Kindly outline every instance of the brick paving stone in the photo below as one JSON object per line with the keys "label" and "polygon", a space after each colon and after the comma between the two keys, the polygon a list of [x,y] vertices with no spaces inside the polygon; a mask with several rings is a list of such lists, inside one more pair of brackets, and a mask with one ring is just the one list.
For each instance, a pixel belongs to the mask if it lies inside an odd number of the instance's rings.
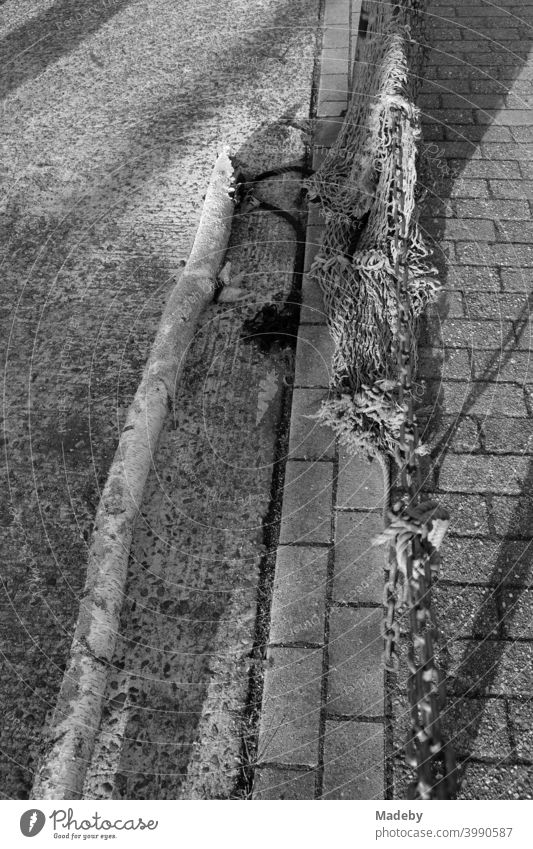
{"label": "brick paving stone", "polygon": [[325,603],[328,565],[328,553],[326,549],[302,548],[295,546],[279,546],[277,553],[271,612],[270,643],[311,643],[322,644],[324,640]]}
{"label": "brick paving stone", "polygon": [[337,512],[336,520],[334,556],[335,560],[333,588],[333,600],[337,602],[354,603],[370,602],[381,603],[383,595],[384,569],[388,559],[388,550],[386,546],[372,546],[373,539],[383,531],[383,519],[375,514]]}
{"label": "brick paving stone", "polygon": [[448,269],[445,278],[445,282],[446,288],[455,289],[460,289],[464,291],[469,291],[481,290],[485,292],[490,291],[500,292],[500,281],[499,270],[494,267],[486,265],[482,268],[476,267],[457,267]]}
{"label": "brick paving stone", "polygon": [[527,296],[524,294],[502,294],[479,292],[468,292],[464,294],[465,314],[469,319],[517,319],[522,314],[528,310],[529,305]]}
{"label": "brick paving stone", "polygon": [[[460,198],[464,199],[481,198],[489,198],[489,181],[482,179],[459,179],[454,181],[449,190],[449,194],[451,198]],[[518,197],[522,198],[525,196],[521,195]],[[514,197],[514,195],[510,195],[509,197]]]}
{"label": "brick paving stone", "polygon": [[260,800],[306,800],[313,799],[315,794],[315,784],[316,780],[314,771],[300,771],[268,767],[257,770],[255,776],[253,798]]}
{"label": "brick paving stone", "polygon": [[[495,532],[500,535],[517,538],[533,538],[533,499],[529,494],[516,497],[497,496],[493,498],[494,524]],[[527,486],[525,491],[530,492],[532,487]]]}
{"label": "brick paving stone", "polygon": [[457,416],[439,415],[437,422],[429,421],[426,426],[420,422],[420,439],[422,443],[430,442],[434,446],[438,447],[439,451],[444,450],[457,453],[470,453],[481,448],[480,433],[476,421],[468,417],[464,418]]}
{"label": "brick paving stone", "polygon": [[523,176],[528,177],[528,175],[523,173],[517,160],[505,161],[488,161],[470,160],[468,155],[465,151],[465,158],[470,161],[459,160],[453,162],[453,158],[448,160],[448,165],[455,173],[460,172],[463,178],[481,178],[486,179],[490,178],[503,179],[519,179]]}
{"label": "brick paving stone", "polygon": [[510,292],[522,292],[527,295],[532,291],[533,277],[530,269],[519,267],[515,269],[502,268],[500,274],[503,290]]}
{"label": "brick paving stone", "polygon": [[531,589],[524,589],[505,588],[502,592],[501,597],[501,602],[503,614],[505,615],[504,628],[506,635],[513,639],[533,639],[533,594]]}
{"label": "brick paving stone", "polygon": [[472,346],[483,349],[500,347],[504,339],[508,338],[514,342],[514,328],[511,321],[504,319],[496,321],[487,320],[483,321],[464,318],[466,319],[448,319],[438,325],[443,344],[452,347],[465,347]]}
{"label": "brick paving stone", "polygon": [[516,749],[518,757],[533,761],[533,701],[529,700],[525,701],[515,701],[509,698],[508,705],[510,723],[513,730],[516,743]]}
{"label": "brick paving stone", "polygon": [[492,584],[498,586],[509,584],[529,585],[533,579],[533,542],[529,540],[518,541],[514,540],[468,539],[448,534],[441,547],[442,559],[440,574],[443,579],[456,581]]}
{"label": "brick paving stone", "polygon": [[450,528],[456,535],[467,536],[477,536],[489,534],[489,517],[486,499],[481,496],[443,493],[439,495],[439,503],[450,512]]}
{"label": "brick paving stone", "polygon": [[484,380],[508,382],[512,382],[522,385],[526,382],[531,382],[531,377],[533,373],[533,362],[530,354],[522,351],[517,351],[514,343],[509,349],[490,351],[475,350],[472,355],[474,371],[474,377],[478,380]]}
{"label": "brick paving stone", "polygon": [[501,98],[508,93],[508,87],[502,80],[501,82],[495,79],[490,79],[481,77],[477,78],[469,79],[469,90],[475,94],[492,93],[496,92]]}
{"label": "brick paving stone", "polygon": [[511,420],[501,417],[491,417],[483,420],[482,427],[486,450],[490,452],[521,453],[533,454],[533,423],[530,419],[518,420]]}
{"label": "brick paving stone", "polygon": [[493,758],[500,759],[511,756],[512,752],[508,729],[506,706],[504,701],[500,699],[469,699],[450,700],[444,719],[445,731],[459,758],[473,757],[480,758]]}
{"label": "brick paving stone", "polygon": [[[527,109],[514,109],[506,108],[503,118],[503,122],[508,126],[528,126],[531,121],[531,112]],[[500,110],[487,110],[481,110],[477,113],[476,117],[479,124],[491,124],[496,120],[502,120],[499,114]]]}
{"label": "brick paving stone", "polygon": [[520,144],[516,143],[490,143],[480,145],[478,158],[492,160],[519,160],[521,163],[525,159],[531,159],[531,144]]}
{"label": "brick paving stone", "polygon": [[[503,266],[510,267],[520,267],[529,268],[533,266],[533,249],[531,246],[519,244],[514,245],[502,244],[496,244],[491,247],[491,257],[493,261]],[[480,244],[469,242],[461,242],[457,244],[457,257],[459,263],[478,265],[484,265],[486,261],[486,252]]]}
{"label": "brick paving stone", "polygon": [[487,126],[470,126],[467,128],[460,125],[456,127],[447,126],[445,136],[445,141],[458,141],[464,139],[466,129],[468,130],[468,137],[470,141],[499,142],[511,142],[515,141],[514,135],[509,128],[497,125]]}
{"label": "brick paving stone", "polygon": [[533,350],[533,327],[532,327],[528,312],[525,312],[524,319],[520,324],[520,328],[517,333],[517,337],[516,348],[520,350],[531,351]]}
{"label": "brick paving stone", "polygon": [[336,722],[331,721],[326,723],[325,741],[325,763],[322,798],[343,800],[372,799],[382,799],[384,795],[384,742],[383,727],[376,723],[364,723],[352,721]]}
{"label": "brick paving stone", "polygon": [[530,463],[529,458],[518,456],[474,456],[466,457],[454,455],[447,455],[442,462],[439,477],[439,488],[444,491],[450,491],[470,493],[481,492],[494,492],[518,495],[522,492],[529,473]]}
{"label": "brick paving stone", "polygon": [[280,544],[295,543],[329,543],[331,539],[331,525],[333,466],[331,462],[323,461],[311,463],[289,460],[286,468],[280,536]]}
{"label": "brick paving stone", "polygon": [[533,142],[533,130],[531,126],[516,126],[511,128],[511,133],[514,140],[518,142]]}
{"label": "brick paving stone", "polygon": [[497,383],[490,381],[473,381],[469,382],[455,381],[441,381],[438,386],[439,392],[439,401],[442,411],[448,414],[452,413],[498,415],[520,418],[524,418],[527,414],[522,388],[509,384]]}
{"label": "brick paving stone", "polygon": [[441,141],[445,139],[446,127],[437,124],[429,123],[425,125],[424,124],[423,135],[425,142],[432,141]]}
{"label": "brick paving stone", "polygon": [[434,251],[433,260],[435,265],[439,266],[439,262],[446,261],[450,263],[457,263],[456,252],[456,243],[452,241],[446,241],[443,239],[437,242],[434,242],[432,246]]}
{"label": "brick paving stone", "polygon": [[440,294],[437,300],[432,303],[428,306],[427,313],[428,317],[434,317],[438,321],[442,321],[448,318],[464,318],[464,298],[462,292],[454,291],[449,291],[443,290]]}
{"label": "brick paving stone", "polygon": [[356,716],[382,716],[384,711],[383,694],[383,673],[382,662],[383,642],[380,629],[383,614],[381,608],[376,609],[340,607],[332,609],[330,616],[329,650],[328,711],[333,714]]}
{"label": "brick paving stone", "polygon": [[466,218],[451,218],[433,219],[434,226],[439,228],[442,238],[449,239],[475,239],[479,241],[488,242],[495,241],[496,235],[494,222],[489,220],[464,217]]}
{"label": "brick paving stone", "polygon": [[464,768],[461,780],[460,799],[469,800],[494,800],[503,799],[516,800],[533,799],[533,794],[531,788],[533,784],[533,767],[514,765],[500,765],[473,763],[467,763]]}
{"label": "brick paving stone", "polygon": [[533,199],[533,181],[523,180],[498,180],[492,179],[488,181],[493,197],[505,199]]}
{"label": "brick paving stone", "polygon": [[497,241],[507,242],[520,244],[521,243],[530,243],[533,239],[533,221],[527,222],[496,222],[497,236]]}
{"label": "brick paving stone", "polygon": [[474,124],[474,110],[465,108],[463,109],[447,109],[444,108],[433,110],[432,114],[435,120],[447,125],[453,124],[457,125]]}
{"label": "brick paving stone", "polygon": [[[480,160],[480,155],[477,151],[477,146],[468,140],[463,140],[461,141],[445,142],[439,146],[442,156],[449,160],[463,160],[461,159],[474,160]],[[489,175],[480,175],[484,177]]]}
{"label": "brick paving stone", "polygon": [[533,683],[530,672],[531,643],[493,640],[472,641],[468,640],[460,640],[446,644],[450,661],[447,685],[452,693],[461,694],[467,692],[469,696],[480,695],[504,696],[511,693],[515,696],[533,697]]}
{"label": "brick paving stone", "polygon": [[443,644],[458,638],[498,636],[500,618],[497,608],[493,588],[476,588],[471,586],[437,585],[434,590],[432,595],[438,614],[438,618],[443,636]]}
{"label": "brick paving stone", "polygon": [[[503,244],[492,245],[491,252],[495,262],[505,266],[533,267],[533,246],[518,244],[513,245]],[[469,246],[465,243],[464,248],[465,253],[470,250]],[[458,245],[458,254],[463,250],[463,245]]]}
{"label": "brick paving stone", "polygon": [[329,390],[319,389],[301,389],[295,388],[293,392],[289,444],[289,458],[294,459],[314,460],[319,459],[333,459],[335,454],[335,441],[331,431],[328,427],[322,426],[312,416],[316,415],[323,401],[329,397]]}
{"label": "brick paving stone", "polygon": [[[463,17],[467,17],[469,21],[481,12],[483,15],[483,20],[487,20],[488,17],[495,18],[508,18],[508,13],[506,9],[495,6],[490,6],[490,10],[486,8],[484,4],[478,2],[478,3],[459,5],[454,7],[455,15],[460,18]],[[499,26],[501,22],[499,21],[494,21],[494,26]]]}
{"label": "brick paving stone", "polygon": [[258,749],[258,762],[279,764],[316,766],[318,762],[322,651],[302,648],[270,648],[267,655]]}
{"label": "brick paving stone", "polygon": [[520,168],[521,175],[527,179],[533,179],[533,162],[526,160],[520,160],[519,164]]}
{"label": "brick paving stone", "polygon": [[362,452],[355,455],[350,454],[342,447],[339,451],[339,460],[337,482],[337,508],[370,510],[375,509],[383,509],[385,504],[385,485],[382,468],[376,460],[370,460]]}
{"label": "brick paving stone", "polygon": [[[435,182],[435,190],[430,190],[430,194],[428,198],[425,202],[421,212],[422,221],[424,222],[427,217],[454,217],[456,214],[453,204],[450,200],[435,193],[439,188],[439,183]],[[430,234],[425,226],[423,231],[426,238],[434,239],[436,234]],[[449,184],[451,178],[447,176],[444,180],[440,181],[442,185]]]}
{"label": "brick paving stone", "polygon": [[[472,376],[472,368],[470,360],[470,353],[467,348],[442,348],[420,347],[419,352],[418,375],[426,380],[438,378],[440,387],[440,380],[453,377],[457,380],[470,380]],[[424,331],[424,336],[431,335]]]}

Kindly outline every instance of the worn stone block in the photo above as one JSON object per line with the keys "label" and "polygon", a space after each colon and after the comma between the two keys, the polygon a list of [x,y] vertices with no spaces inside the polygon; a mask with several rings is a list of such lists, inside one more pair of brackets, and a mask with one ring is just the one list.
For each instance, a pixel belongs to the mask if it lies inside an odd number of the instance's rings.
{"label": "worn stone block", "polygon": [[356,603],[367,602],[381,603],[383,595],[384,569],[388,559],[388,546],[373,546],[373,541],[383,530],[383,520],[378,514],[350,513],[337,513],[335,533],[333,599],[338,602]]}
{"label": "worn stone block", "polygon": [[333,459],[335,454],[335,438],[330,428],[319,424],[314,417],[322,404],[329,396],[328,390],[320,389],[300,389],[296,388],[293,392],[289,444],[289,458],[294,459],[314,460],[319,459]]}
{"label": "worn stone block", "polygon": [[318,760],[322,658],[322,650],[295,648],[273,648],[268,651],[265,678],[257,757],[259,763],[317,766]]}
{"label": "worn stone block", "polygon": [[299,331],[297,344],[295,378],[295,386],[304,387],[329,387],[332,375],[333,342],[327,326],[302,325]]}
{"label": "worn stone block", "polygon": [[333,609],[330,616],[328,698],[328,709],[330,713],[354,716],[382,716],[384,709],[384,677],[382,661],[383,649],[383,639],[381,635],[381,623],[383,615],[381,608],[374,609],[341,607]]}
{"label": "worn stone block", "polygon": [[328,549],[293,546],[279,546],[277,554],[271,612],[270,642],[287,644],[294,643],[324,643],[324,624],[328,561]]}
{"label": "worn stone block", "polygon": [[339,452],[339,459],[337,483],[337,499],[336,504],[337,508],[370,510],[375,509],[383,509],[385,502],[385,498],[383,470],[377,460],[370,460],[362,451],[355,456],[342,447]]}
{"label": "worn stone block", "polygon": [[315,324],[326,324],[327,319],[321,290],[316,280],[312,278],[309,274],[304,274],[302,282],[302,302],[300,314],[300,324],[304,324],[308,323]]}
{"label": "worn stone block", "polygon": [[280,544],[295,543],[330,543],[332,534],[332,497],[333,463],[323,461],[312,463],[289,460],[286,469],[280,536]]}
{"label": "worn stone block", "polygon": [[267,767],[256,770],[254,783],[253,798],[259,800],[307,800],[315,798],[315,772]]}
{"label": "worn stone block", "polygon": [[504,457],[496,455],[463,457],[456,455],[447,455],[442,464],[439,477],[439,487],[443,490],[470,493],[486,491],[518,495],[522,492],[529,472],[530,464],[529,458],[518,456],[508,456]]}
{"label": "worn stone block", "polygon": [[382,724],[374,723],[365,723],[350,721],[343,722],[326,722],[324,757],[324,774],[322,798],[343,800],[380,799],[384,798],[384,737]]}

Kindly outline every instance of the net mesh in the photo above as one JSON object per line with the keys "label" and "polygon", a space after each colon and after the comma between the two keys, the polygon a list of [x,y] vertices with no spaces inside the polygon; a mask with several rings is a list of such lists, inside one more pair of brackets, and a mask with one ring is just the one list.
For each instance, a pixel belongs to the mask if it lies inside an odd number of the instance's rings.
{"label": "net mesh", "polygon": [[398,3],[367,3],[368,25],[365,39],[360,39],[356,65],[355,82],[344,122],[336,141],[307,185],[311,199],[320,203],[325,222],[325,235],[310,272],[322,290],[328,324],[334,341],[332,393],[316,415],[320,422],[333,427],[341,443],[354,451],[363,448],[373,454],[385,452],[397,458],[403,411],[398,402],[398,369],[395,343],[398,317],[395,269],[396,253],[401,249],[394,237],[396,225],[391,207],[398,176],[393,155],[395,127],[401,121],[401,157],[404,227],[407,238],[410,355],[413,374],[416,367],[417,320],[439,287],[428,249],[424,244],[417,217],[417,142],[420,136],[420,114],[414,103],[423,64],[423,3],[406,0]]}

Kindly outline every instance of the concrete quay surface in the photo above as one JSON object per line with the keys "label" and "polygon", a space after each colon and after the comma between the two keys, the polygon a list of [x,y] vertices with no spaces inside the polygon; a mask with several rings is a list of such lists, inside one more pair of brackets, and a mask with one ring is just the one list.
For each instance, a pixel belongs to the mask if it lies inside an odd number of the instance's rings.
{"label": "concrete quay surface", "polygon": [[[305,157],[319,16],[319,0],[266,0],[203,4],[162,0],[33,0],[24,4],[7,0],[0,10],[2,182],[2,235],[3,453],[0,518],[3,558],[0,597],[2,656],[0,756],[0,796],[26,798],[43,745],[43,725],[53,709],[70,645],[85,576],[87,548],[100,492],[167,297],[190,250],[207,185],[219,148],[226,145],[250,175]],[[213,558],[238,558],[231,533],[222,533],[243,518],[243,552],[254,564],[261,553],[260,527],[270,492],[266,476],[250,484],[258,457],[252,456],[247,474],[231,473],[218,492],[211,467],[199,478],[197,433],[206,429],[200,406],[197,421],[179,419],[180,435],[188,429],[186,467],[177,474],[174,453],[169,448],[159,493],[174,485],[174,501],[192,493],[195,511],[183,507],[195,533],[178,532],[185,561],[203,556],[195,549],[204,529],[194,511],[214,514],[215,540],[205,542]],[[279,259],[249,246],[247,262],[260,272],[248,284],[261,296],[282,293],[292,271],[294,233],[282,220],[268,230],[251,214],[250,234],[241,230],[244,245],[254,239],[281,244]],[[227,318],[209,316],[217,329],[209,346],[200,332],[188,380],[192,399],[212,353],[224,352],[212,369],[225,365],[236,329]],[[265,407],[261,427],[272,432],[267,400],[272,395],[267,372],[285,373],[278,362],[271,364],[246,391],[253,422]],[[219,406],[208,422],[208,443],[213,447],[217,416],[245,404],[240,387],[213,398]],[[220,594],[214,608],[182,616],[210,621],[214,633],[228,597]],[[160,566],[155,563],[147,608],[164,603]],[[171,793],[169,778],[138,792]],[[208,372],[205,399],[212,393],[213,374]],[[125,694],[115,691],[111,704],[116,708]],[[163,756],[157,769],[172,773]],[[192,584],[198,605],[203,588]],[[205,576],[206,553],[196,577]],[[154,676],[165,678],[166,660]],[[227,579],[240,581],[230,567]],[[203,693],[204,679],[198,680],[197,693]],[[184,772],[183,757],[174,772]]]}

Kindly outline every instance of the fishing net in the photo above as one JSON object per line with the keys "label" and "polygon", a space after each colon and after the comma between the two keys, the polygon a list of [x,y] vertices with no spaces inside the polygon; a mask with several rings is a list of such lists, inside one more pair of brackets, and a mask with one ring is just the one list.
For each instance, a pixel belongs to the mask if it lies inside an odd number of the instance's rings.
{"label": "fishing net", "polygon": [[[353,90],[343,124],[336,141],[316,173],[308,182],[309,198],[320,204],[325,221],[325,235],[310,272],[322,290],[329,328],[334,341],[332,394],[316,414],[320,422],[332,426],[341,442],[354,452],[362,447],[373,454],[385,452],[397,458],[403,411],[398,402],[398,370],[395,339],[398,319],[395,268],[397,251],[403,248],[408,271],[409,319],[412,373],[416,367],[417,320],[439,287],[420,231],[417,213],[417,141],[420,136],[420,117],[414,103],[423,65],[423,3],[410,0],[398,3],[375,2],[365,4],[368,21],[366,37],[359,39]],[[405,243],[402,247],[395,236],[399,227],[393,212],[393,198],[398,187],[398,155],[392,156],[399,122],[401,133],[401,171]]]}

